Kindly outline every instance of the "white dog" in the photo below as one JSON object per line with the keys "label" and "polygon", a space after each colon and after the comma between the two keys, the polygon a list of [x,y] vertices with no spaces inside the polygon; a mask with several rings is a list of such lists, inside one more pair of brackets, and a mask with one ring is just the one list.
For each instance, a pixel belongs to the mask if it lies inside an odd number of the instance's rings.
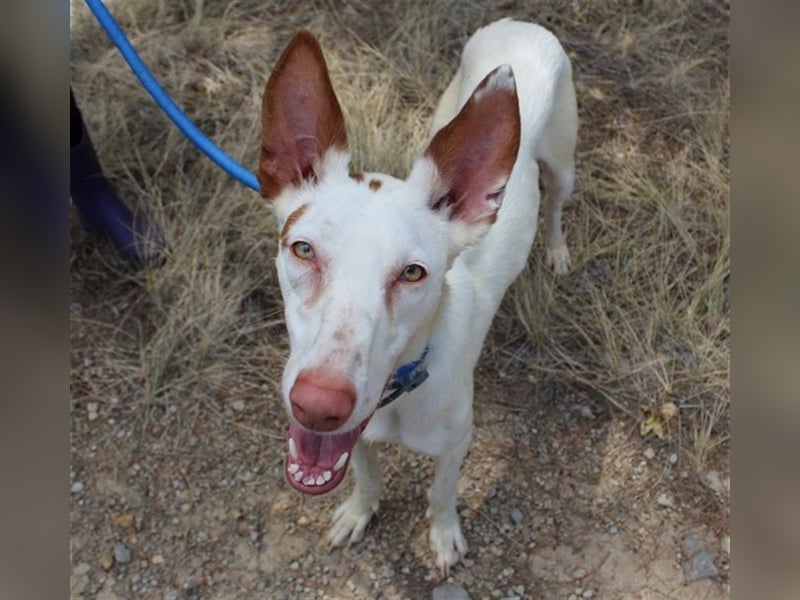
{"label": "white dog", "polygon": [[374,442],[396,442],[435,458],[435,474],[428,492],[431,545],[439,568],[446,574],[467,549],[456,510],[457,478],[471,439],[473,372],[484,338],[505,291],[525,265],[535,235],[539,205],[539,166],[545,187],[544,206],[548,259],[558,273],[568,269],[569,255],[562,236],[560,208],[572,191],[577,115],[570,62],[555,36],[537,25],[504,19],[479,30],[467,43],[458,72],[444,94],[434,118],[431,141],[405,181],[383,174],[351,174],[345,123],[318,43],[309,32],[297,33],[279,59],[267,83],[263,99],[262,146],[258,173],[262,194],[273,206],[281,232],[277,265],[291,347],[282,382],[283,398],[290,417],[285,468],[288,483],[305,494],[322,494],[338,486],[351,463],[356,477],[354,492],[336,511],[329,537],[333,545],[360,540],[379,503],[383,483]]}

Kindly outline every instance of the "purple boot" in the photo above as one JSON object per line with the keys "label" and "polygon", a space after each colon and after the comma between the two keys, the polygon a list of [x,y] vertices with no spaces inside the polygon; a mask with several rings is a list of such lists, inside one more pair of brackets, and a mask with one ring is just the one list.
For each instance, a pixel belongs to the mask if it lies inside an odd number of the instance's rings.
{"label": "purple boot", "polygon": [[162,250],[164,245],[163,235],[157,227],[151,224],[141,215],[133,213],[115,193],[110,184],[103,174],[79,110],[70,90],[70,194],[83,223],[87,228],[101,233],[109,237],[119,252],[125,257],[137,265],[156,262],[163,258]]}

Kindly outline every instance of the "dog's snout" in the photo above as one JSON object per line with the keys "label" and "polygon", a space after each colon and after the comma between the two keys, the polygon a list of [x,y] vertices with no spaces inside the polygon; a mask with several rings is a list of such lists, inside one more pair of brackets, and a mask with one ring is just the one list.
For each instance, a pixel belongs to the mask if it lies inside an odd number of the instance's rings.
{"label": "dog's snout", "polygon": [[355,402],[355,394],[352,384],[345,379],[328,377],[322,378],[301,375],[295,382],[290,392],[290,400],[292,408],[292,413],[299,423],[312,431],[325,432],[334,431],[343,425],[352,413]]}

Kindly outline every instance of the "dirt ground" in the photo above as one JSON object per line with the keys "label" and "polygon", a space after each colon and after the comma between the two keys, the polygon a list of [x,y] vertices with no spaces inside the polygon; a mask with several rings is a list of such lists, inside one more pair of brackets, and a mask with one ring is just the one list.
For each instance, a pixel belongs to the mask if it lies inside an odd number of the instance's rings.
{"label": "dirt ground", "polygon": [[[430,460],[393,447],[383,449],[386,496],[362,544],[330,552],[322,539],[334,507],[350,493],[350,479],[326,498],[304,498],[283,481],[285,415],[274,393],[251,395],[231,390],[230,398],[140,409],[133,398],[118,397],[98,406],[72,400],[72,596],[95,598],[292,598],[296,597],[423,598],[441,583],[427,541],[425,490],[431,474]],[[460,482],[460,511],[470,553],[445,581],[461,585],[472,598],[727,598],[729,533],[717,527],[726,520],[727,500],[695,480],[667,444],[644,438],[628,420],[611,414],[602,401],[564,389],[543,389],[519,376],[511,363],[506,372],[488,372],[479,368],[474,439]],[[690,533],[698,535],[719,567],[719,579],[685,583],[680,540]],[[120,315],[96,313],[94,295],[101,281],[79,270],[73,277],[73,312],[97,322],[114,321]],[[78,379],[95,380],[104,376],[104,351],[101,343],[79,351]],[[81,346],[81,331],[72,330],[75,346]],[[708,521],[709,507],[720,515]]]}
{"label": "dirt ground", "polygon": [[[277,349],[233,361],[213,352],[196,363],[206,370],[190,373],[193,364],[166,361],[158,382],[190,382],[155,392],[145,385],[144,359],[158,330],[157,311],[167,312],[174,289],[126,266],[104,241],[84,231],[73,213],[71,267],[71,597],[78,598],[456,598],[465,592],[472,598],[727,598],[730,594],[730,489],[727,444],[720,445],[699,468],[685,428],[670,430],[663,438],[642,432],[640,415],[625,413],[590,385],[548,374],[547,335],[560,335],[574,325],[556,314],[545,323],[538,348],[507,313],[492,329],[476,373],[474,441],[462,469],[458,502],[469,554],[443,581],[428,548],[425,492],[432,473],[432,461],[396,447],[381,448],[386,485],[384,499],[363,543],[330,552],[323,539],[334,508],[351,492],[352,475],[330,495],[310,499],[295,492],[282,480],[287,417],[279,399],[280,357],[286,348],[281,323],[264,325]],[[143,94],[130,102],[130,122],[106,127],[105,111],[86,112],[104,161],[127,197],[165,187],[168,176],[174,190],[191,190],[192,176],[215,168],[188,149],[171,126],[151,125],[169,132],[147,138],[153,105]],[[583,192],[588,197],[588,180],[604,181],[620,149],[600,146],[615,135],[627,144],[635,132],[634,122],[673,123],[665,117],[634,112],[630,123],[611,115],[617,104],[660,101],[635,88],[593,87],[591,57],[601,45],[616,49],[614,39],[572,44],[584,61],[579,89],[583,109],[594,105],[610,114],[582,131]],[[98,33],[81,7],[73,40],[74,81],[81,102],[108,77],[117,87],[140,91],[122,65],[111,75],[102,61],[114,51],[94,47]],[[184,60],[182,41],[168,36],[184,27],[166,23],[162,32],[148,33],[147,9],[120,9],[127,30],[142,26],[135,44],[209,69],[211,82],[217,65],[201,62],[202,46]],[[243,320],[278,321],[270,277],[242,303]],[[683,544],[688,535],[698,538],[717,575],[690,582],[684,568],[691,557]],[[603,226],[636,220],[614,191],[583,199],[608,216]],[[235,108],[217,113],[201,126],[224,133],[227,118],[249,133],[240,115],[259,103],[257,92]],[[579,265],[569,280],[578,289],[609,264],[581,256],[581,240],[574,242]],[[237,69],[229,86],[242,96],[263,84],[267,59],[262,74]],[[646,64],[632,74],[613,62],[608,77],[646,77]],[[199,114],[214,109],[189,85],[181,103],[197,94]],[[632,360],[628,379],[636,382],[645,369]],[[257,56],[261,48],[248,38],[236,43]],[[216,186],[224,200],[235,196],[230,182]],[[285,8],[286,17],[304,24],[302,11]],[[682,415],[702,396],[687,394]],[[588,294],[575,293],[570,303],[589,303]],[[236,351],[246,353],[257,347],[246,339]],[[716,17],[717,3],[696,4]],[[626,402],[652,388],[632,388]],[[119,106],[119,102],[97,99],[97,107]],[[661,138],[641,134],[645,148]],[[582,235],[606,242],[588,226]],[[690,347],[678,359],[695,360]],[[596,26],[598,39],[612,29]],[[621,34],[623,55],[631,42]],[[662,401],[643,397],[642,407]],[[355,17],[344,23],[361,31]],[[357,13],[361,2],[344,3]],[[169,71],[167,60],[153,64]]]}

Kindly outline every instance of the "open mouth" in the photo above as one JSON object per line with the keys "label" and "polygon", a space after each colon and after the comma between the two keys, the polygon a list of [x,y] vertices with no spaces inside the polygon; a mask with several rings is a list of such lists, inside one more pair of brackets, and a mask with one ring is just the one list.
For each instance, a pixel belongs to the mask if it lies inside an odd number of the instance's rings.
{"label": "open mouth", "polygon": [[360,435],[370,420],[371,415],[351,431],[340,434],[321,434],[301,428],[294,420],[290,421],[287,437],[287,456],[285,462],[285,472],[288,483],[296,490],[304,494],[317,495],[326,493],[338,486],[344,478],[353,449]]}

